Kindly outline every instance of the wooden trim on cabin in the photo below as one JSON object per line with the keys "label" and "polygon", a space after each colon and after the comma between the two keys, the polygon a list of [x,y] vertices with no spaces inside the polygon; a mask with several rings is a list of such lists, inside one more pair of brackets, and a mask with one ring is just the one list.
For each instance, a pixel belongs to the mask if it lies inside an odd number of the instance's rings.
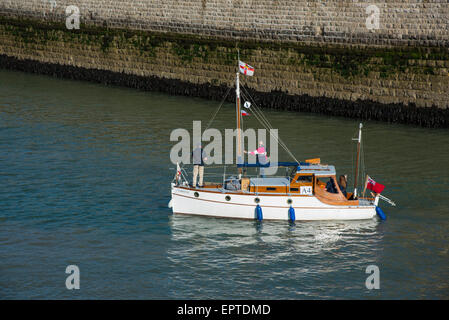
{"label": "wooden trim on cabin", "polygon": [[326,185],[322,182],[316,179],[316,186],[314,192],[317,199],[322,202],[329,205],[344,206],[359,206],[359,200],[347,200],[341,191],[337,182],[336,181],[335,176],[330,176],[329,178],[334,180],[335,185],[337,189],[338,193],[331,193],[326,191]]}
{"label": "wooden trim on cabin", "polygon": [[173,188],[177,188],[192,191],[213,193],[226,194],[233,195],[231,194],[250,196],[262,195],[269,196],[283,196],[304,197],[310,197],[313,195],[302,195],[298,193],[282,193],[268,192],[266,193],[258,191],[257,193],[255,192],[244,192],[240,190],[226,190],[226,192],[222,192],[221,190],[205,190],[202,188],[193,188],[182,186],[176,186]]}
{"label": "wooden trim on cabin", "polygon": [[199,188],[204,188],[208,189],[207,188],[211,189],[220,187],[223,185],[220,183],[216,183],[218,184],[211,184],[205,185]]}
{"label": "wooden trim on cabin", "polygon": [[311,177],[313,183],[313,176],[315,176],[311,173],[304,173],[298,172],[298,174],[297,172],[293,178],[292,177],[291,184],[300,183],[296,181],[300,178],[299,177],[307,176]]}

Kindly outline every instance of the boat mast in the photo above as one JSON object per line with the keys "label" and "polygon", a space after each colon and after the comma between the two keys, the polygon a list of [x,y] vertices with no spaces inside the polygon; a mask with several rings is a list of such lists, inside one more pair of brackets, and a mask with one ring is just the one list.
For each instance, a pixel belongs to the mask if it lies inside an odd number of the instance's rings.
{"label": "boat mast", "polygon": [[238,155],[241,156],[241,146],[240,142],[241,139],[240,135],[241,123],[241,117],[240,104],[240,98],[239,79],[239,73],[237,73],[236,76],[236,115],[238,134]]}
{"label": "boat mast", "polygon": [[357,150],[356,167],[355,171],[354,190],[354,200],[357,196],[357,187],[359,171],[360,152],[361,142],[362,127],[363,127],[362,123],[360,123],[359,128],[359,132],[358,139],[354,139],[358,141],[357,146]]}
{"label": "boat mast", "polygon": [[[237,163],[239,163],[243,162],[242,160],[241,139],[241,118],[240,101],[240,97],[239,76],[239,70],[237,70],[236,77],[236,112],[237,132],[237,142],[238,146],[237,157]],[[239,172],[241,175],[242,170],[243,169],[239,168]],[[238,61],[239,59],[239,52],[238,54]],[[238,67],[239,69],[239,64]]]}

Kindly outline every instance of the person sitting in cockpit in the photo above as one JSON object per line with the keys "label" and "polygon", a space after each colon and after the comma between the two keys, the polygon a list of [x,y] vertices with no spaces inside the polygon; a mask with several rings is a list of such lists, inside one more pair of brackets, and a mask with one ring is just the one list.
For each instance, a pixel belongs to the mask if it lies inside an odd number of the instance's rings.
{"label": "person sitting in cockpit", "polygon": [[347,190],[346,192],[347,184],[347,179],[345,175],[340,175],[339,180],[339,186],[340,190],[343,194],[346,198],[347,196]]}

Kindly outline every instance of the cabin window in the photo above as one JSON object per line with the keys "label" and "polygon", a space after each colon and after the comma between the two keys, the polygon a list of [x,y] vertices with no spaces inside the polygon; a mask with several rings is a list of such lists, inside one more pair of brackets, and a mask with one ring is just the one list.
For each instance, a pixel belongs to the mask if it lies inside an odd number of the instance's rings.
{"label": "cabin window", "polygon": [[229,196],[227,196],[225,197],[226,201],[230,201],[231,199],[231,197]]}
{"label": "cabin window", "polygon": [[319,183],[324,186],[325,186],[325,189],[327,192],[337,194],[338,192],[338,190],[335,182],[333,178],[331,177],[325,177],[327,178],[322,178],[318,179]]}
{"label": "cabin window", "polygon": [[274,191],[277,189],[273,187],[267,187],[266,190],[269,191]]}
{"label": "cabin window", "polygon": [[258,198],[256,198],[254,199],[255,203],[259,203],[260,201],[260,199]]}
{"label": "cabin window", "polygon": [[288,199],[287,202],[287,204],[292,204],[292,199]]}
{"label": "cabin window", "polygon": [[297,188],[290,188],[290,191],[299,191],[299,189]]}
{"label": "cabin window", "polygon": [[311,183],[312,181],[312,176],[299,176],[296,181],[299,183],[303,182],[306,183]]}
{"label": "cabin window", "polygon": [[199,193],[197,192],[195,192],[194,195],[195,197],[199,197]]}

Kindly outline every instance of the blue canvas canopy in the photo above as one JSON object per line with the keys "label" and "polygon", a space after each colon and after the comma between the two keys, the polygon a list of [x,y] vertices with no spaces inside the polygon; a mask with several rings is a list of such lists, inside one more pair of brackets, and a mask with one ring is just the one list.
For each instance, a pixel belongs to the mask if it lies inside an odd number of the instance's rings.
{"label": "blue canvas canopy", "polygon": [[297,167],[297,172],[299,172],[305,174],[313,174],[316,176],[326,176],[335,175],[336,173],[335,167],[331,165],[311,164],[313,165],[309,164],[305,166],[302,164]]}
{"label": "blue canvas canopy", "polygon": [[258,163],[260,162],[253,163],[243,162],[245,163],[237,164],[238,169],[239,168],[245,167],[249,168],[247,167],[293,167],[291,166],[297,167],[301,164],[297,162],[279,162],[271,164],[270,162],[269,162],[265,164]]}

